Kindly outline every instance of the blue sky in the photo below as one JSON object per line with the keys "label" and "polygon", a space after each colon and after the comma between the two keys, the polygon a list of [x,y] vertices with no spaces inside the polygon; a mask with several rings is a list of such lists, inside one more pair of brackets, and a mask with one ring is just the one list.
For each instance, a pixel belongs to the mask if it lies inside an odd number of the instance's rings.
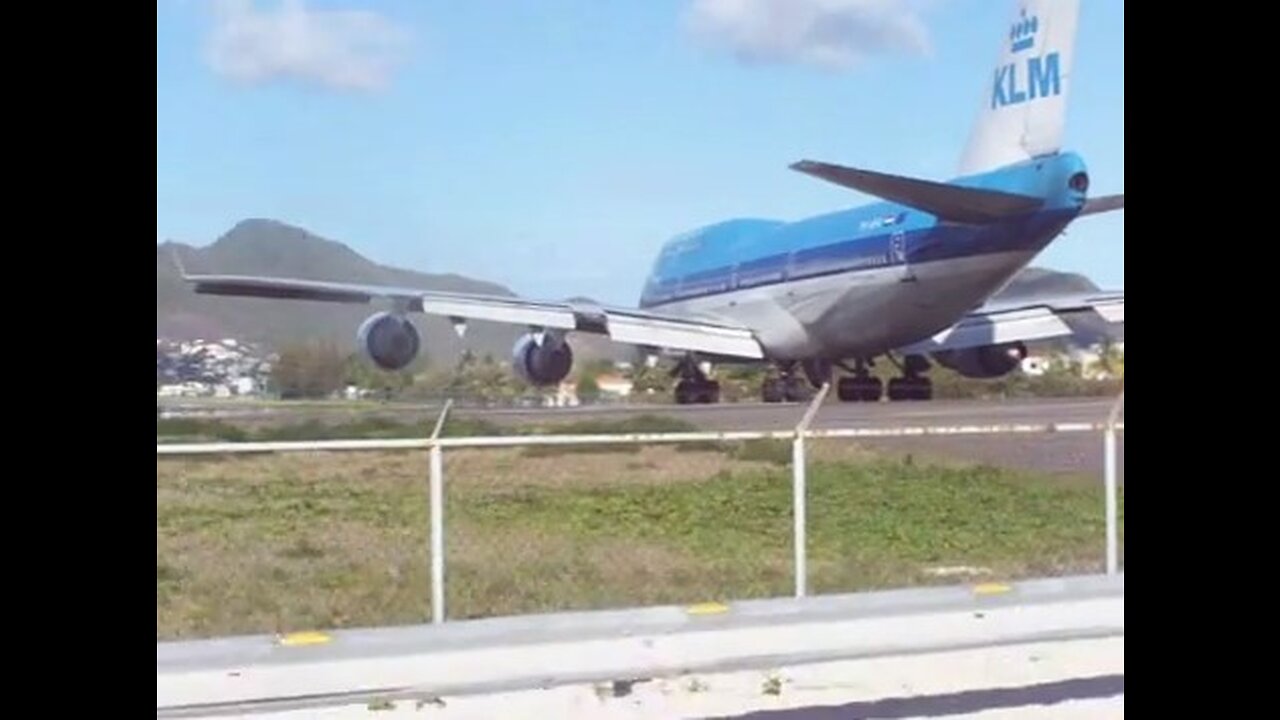
{"label": "blue sky", "polygon": [[[786,169],[789,163],[806,158],[939,179],[951,176],[987,87],[1014,5],[1008,0],[652,0],[630,3],[571,0],[445,2],[434,0],[252,2],[248,0],[160,0],[157,5],[157,242],[169,239],[206,246],[242,218],[269,216],[345,243],[376,262],[433,272],[453,272],[502,283],[521,295],[554,299],[583,294],[609,303],[634,304],[654,254],[663,241],[692,227],[734,216],[797,218],[865,202],[870,199]],[[1092,194],[1124,191],[1124,3],[1084,0],[1067,118],[1066,145],[1084,156],[1093,177]],[[1104,287],[1123,289],[1123,212],[1078,221],[1035,264],[1084,273]]]}

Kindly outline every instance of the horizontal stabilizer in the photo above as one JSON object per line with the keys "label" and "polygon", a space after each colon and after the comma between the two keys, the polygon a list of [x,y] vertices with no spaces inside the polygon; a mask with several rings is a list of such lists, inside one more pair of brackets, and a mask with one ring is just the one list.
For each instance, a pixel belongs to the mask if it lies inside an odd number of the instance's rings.
{"label": "horizontal stabilizer", "polygon": [[1124,208],[1124,194],[1122,194],[1098,197],[1089,199],[1085,204],[1079,214],[1082,216],[1107,212]]}
{"label": "horizontal stabilizer", "polygon": [[820,178],[841,186],[863,192],[931,214],[944,221],[974,224],[992,222],[1008,216],[1034,211],[1044,203],[1040,198],[892,175],[806,160],[790,165],[792,169]]}

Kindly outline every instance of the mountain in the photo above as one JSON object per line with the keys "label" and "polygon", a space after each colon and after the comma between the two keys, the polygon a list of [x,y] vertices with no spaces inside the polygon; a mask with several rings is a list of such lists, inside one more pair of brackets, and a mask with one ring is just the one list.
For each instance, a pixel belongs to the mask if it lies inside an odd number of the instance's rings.
{"label": "mountain", "polygon": [[[283,301],[196,295],[182,282],[172,257],[176,253],[189,273],[268,275],[515,297],[509,288],[453,274],[427,274],[379,265],[342,244],[275,220],[250,219],[240,222],[211,245],[201,248],[171,241],[157,245],[157,337],[169,340],[235,338],[275,348],[291,340],[326,338],[349,350],[354,349],[356,328],[374,310],[375,306]],[[469,322],[465,340],[459,339],[446,319],[419,315],[413,317],[424,338],[424,352],[431,362],[454,363],[464,349],[505,360],[523,328],[494,323]],[[1098,289],[1083,276],[1030,267],[1000,293],[1005,297]],[[633,350],[600,337],[578,334],[572,339],[576,358],[597,358],[634,359]]]}
{"label": "mountain", "polygon": [[1100,288],[1081,274],[1066,273],[1035,267],[1030,267],[1025,269],[995,297],[1006,298],[1025,297],[1035,295],[1040,296],[1062,294],[1077,292],[1096,292]]}

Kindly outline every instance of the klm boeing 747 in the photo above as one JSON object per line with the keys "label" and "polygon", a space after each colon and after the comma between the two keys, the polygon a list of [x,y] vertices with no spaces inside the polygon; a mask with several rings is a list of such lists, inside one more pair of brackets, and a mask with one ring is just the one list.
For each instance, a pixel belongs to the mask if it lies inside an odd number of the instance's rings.
{"label": "klm boeing 747", "polygon": [[955,177],[943,183],[806,160],[792,165],[794,170],[879,198],[880,202],[791,222],[762,219],[733,219],[681,235],[661,247],[636,309],[277,278],[184,275],[198,293],[386,305],[361,324],[356,334],[363,353],[384,370],[405,368],[420,351],[420,335],[408,316],[420,312],[448,317],[461,332],[469,319],[528,327],[513,349],[514,371],[533,385],[557,385],[569,374],[574,360],[568,337],[573,332],[600,334],[651,354],[675,356],[676,400],[682,403],[718,402],[720,387],[701,370],[705,363],[766,363],[777,370],[762,386],[765,401],[795,400],[832,379],[837,367],[846,373],[836,381],[837,396],[844,401],[879,401],[886,389],[867,369],[878,359],[889,358],[902,372],[887,384],[890,400],[929,399],[932,393],[927,371],[933,362],[971,377],[998,377],[1017,368],[1028,342],[1075,336],[1086,325],[1123,338],[1123,291],[993,302],[991,298],[1077,218],[1123,208],[1123,194],[1090,198],[1090,177],[1082,158],[1061,148],[1080,0],[1021,0],[1001,39],[1002,50]]}

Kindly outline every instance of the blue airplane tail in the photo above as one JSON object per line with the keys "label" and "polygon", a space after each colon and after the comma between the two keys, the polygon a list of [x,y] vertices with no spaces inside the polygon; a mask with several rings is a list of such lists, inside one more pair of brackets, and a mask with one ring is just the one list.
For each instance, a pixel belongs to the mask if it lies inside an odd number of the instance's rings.
{"label": "blue airplane tail", "polygon": [[[1079,0],[1019,0],[1009,27],[1003,35],[1001,52],[990,82],[986,84],[982,106],[961,158],[959,172],[962,180],[944,183],[807,160],[792,164],[791,169],[934,215],[941,221],[959,223],[987,223],[1041,209],[1055,199],[1024,171],[1028,161],[1061,153],[1067,94],[1078,21]],[[1088,180],[1077,158],[1060,158],[1069,172],[1080,174],[1071,186],[1082,215],[1123,208],[1123,194],[1084,201]],[[973,187],[962,179],[987,178],[982,187]]]}

